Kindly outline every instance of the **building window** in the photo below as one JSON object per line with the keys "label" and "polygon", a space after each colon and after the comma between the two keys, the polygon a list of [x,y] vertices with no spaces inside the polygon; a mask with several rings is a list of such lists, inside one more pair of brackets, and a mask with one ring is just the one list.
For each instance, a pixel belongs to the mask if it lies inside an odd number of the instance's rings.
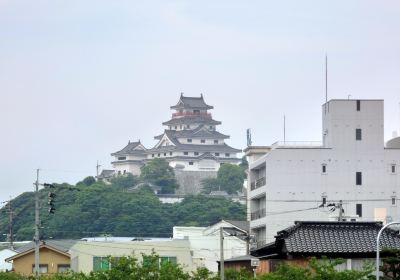
{"label": "building window", "polygon": [[193,162],[189,162],[189,165],[193,165],[194,163]]}
{"label": "building window", "polygon": [[218,140],[214,140],[214,144],[218,144]]}
{"label": "building window", "polygon": [[193,110],[194,113],[200,113],[200,110]]}
{"label": "building window", "polygon": [[205,139],[201,139],[201,143],[205,143]]}
{"label": "building window", "polygon": [[175,126],[175,130],[179,127]]}
{"label": "building window", "polygon": [[110,265],[109,258],[107,257],[93,257],[93,270],[94,272],[99,271],[103,271],[108,270],[110,269]]}
{"label": "building window", "polygon": [[154,154],[152,154],[152,157],[154,157]]}
{"label": "building window", "polygon": [[70,265],[68,264],[58,264],[57,267],[57,272],[60,273],[64,273],[69,271],[70,269]]}
{"label": "building window", "polygon": [[362,185],[362,172],[356,172],[356,185]]}
{"label": "building window", "polygon": [[164,156],[167,156],[167,153],[164,153]]}
{"label": "building window", "polygon": [[362,101],[358,100],[356,102],[357,111],[360,111],[361,106],[361,102]]}
{"label": "building window", "polygon": [[160,263],[161,265],[168,262],[170,263],[177,264],[177,257],[173,256],[161,256],[160,259]]}
{"label": "building window", "polygon": [[187,141],[188,143],[192,143],[192,139],[187,139]]}
{"label": "building window", "polygon": [[160,157],[160,153],[158,153],[158,157]]}
{"label": "building window", "polygon": [[186,128],[189,129],[190,129],[190,125],[186,125]]}
{"label": "building window", "polygon": [[188,152],[184,152],[184,155],[188,155]]}
{"label": "building window", "polygon": [[327,170],[326,168],[326,164],[322,164],[322,173],[325,174]]}
{"label": "building window", "polygon": [[126,157],[118,157],[118,160],[126,160]]}
{"label": "building window", "polygon": [[173,154],[173,152],[168,153],[170,154],[171,157]]}
{"label": "building window", "polygon": [[230,154],[229,153],[225,153],[226,158],[227,157],[230,157]]}
{"label": "building window", "polygon": [[220,156],[220,153],[215,153],[215,156]]}
{"label": "building window", "polygon": [[396,196],[392,196],[391,199],[391,204],[392,206],[396,206]]}
{"label": "building window", "polygon": [[125,171],[124,169],[123,174],[126,174],[126,170]]}
{"label": "building window", "polygon": [[359,215],[357,216],[362,217],[362,204],[356,204],[356,215]]}
{"label": "building window", "polygon": [[360,129],[356,129],[356,140],[362,140],[362,130]]}
{"label": "building window", "polygon": [[322,205],[325,206],[326,204],[327,198],[328,197],[324,196],[322,198]]}
{"label": "building window", "polygon": [[396,164],[392,164],[391,167],[391,173],[394,174],[396,173]]}
{"label": "building window", "polygon": [[198,152],[194,152],[194,155],[199,155],[199,153]]}
{"label": "building window", "polygon": [[[48,272],[48,264],[39,264],[39,270],[40,274],[47,274]],[[32,264],[32,273],[35,273],[35,264]]]}
{"label": "building window", "polygon": [[213,128],[213,126],[208,127],[212,130]]}

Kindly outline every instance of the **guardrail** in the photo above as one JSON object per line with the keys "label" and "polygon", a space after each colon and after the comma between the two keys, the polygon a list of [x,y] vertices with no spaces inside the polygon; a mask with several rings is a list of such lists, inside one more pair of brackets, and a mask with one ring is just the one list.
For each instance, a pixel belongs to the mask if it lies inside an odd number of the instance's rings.
{"label": "guardrail", "polygon": [[251,220],[254,220],[259,219],[266,216],[266,209],[264,208],[262,208],[258,210],[251,213]]}
{"label": "guardrail", "polygon": [[266,185],[266,177],[262,177],[260,178],[255,181],[251,182],[251,190],[254,190],[263,186]]}

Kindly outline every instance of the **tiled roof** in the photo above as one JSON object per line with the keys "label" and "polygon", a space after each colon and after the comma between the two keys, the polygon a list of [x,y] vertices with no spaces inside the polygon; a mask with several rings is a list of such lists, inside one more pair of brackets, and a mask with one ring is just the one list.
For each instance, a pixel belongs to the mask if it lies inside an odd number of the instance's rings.
{"label": "tiled roof", "polygon": [[104,179],[109,178],[113,176],[114,176],[115,172],[115,170],[107,170],[103,169],[101,173],[100,172],[99,176],[96,177],[99,179]]}
{"label": "tiled roof", "polygon": [[[202,125],[201,124],[198,128],[191,130],[183,130],[179,131],[171,130],[164,130],[169,132],[170,133],[172,137],[179,138],[205,138],[222,139],[226,139],[230,137],[214,130],[209,130]],[[162,134],[157,136],[156,135],[155,139],[161,139],[164,134]]]}
{"label": "tiled roof", "polygon": [[140,141],[137,142],[129,142],[127,146],[126,146],[121,150],[111,154],[113,156],[134,155],[146,155],[145,150],[141,149],[135,149],[140,145],[141,145]]}
{"label": "tiled roof", "polygon": [[231,147],[226,144],[218,145],[204,145],[198,144],[200,145],[192,144],[181,144],[179,143],[175,145],[177,146],[162,146],[160,147],[147,150],[147,151],[151,153],[154,152],[172,151],[176,150],[183,151],[190,151],[203,152],[203,153],[207,152],[232,153],[237,153],[241,152],[241,150]]}
{"label": "tiled roof", "polygon": [[217,125],[219,125],[222,123],[219,121],[213,120],[213,119],[200,116],[184,116],[186,117],[178,118],[174,118],[168,121],[161,123],[164,125],[169,125],[173,126],[174,125],[178,125],[197,124]]}
{"label": "tiled roof", "polygon": [[185,108],[204,109],[213,109],[213,106],[208,105],[205,103],[202,93],[200,97],[185,97],[182,93],[178,102],[175,106],[171,106],[170,108],[172,109]]}
{"label": "tiled roof", "polygon": [[247,232],[249,231],[249,223],[248,221],[234,220],[224,220],[227,222]]}
{"label": "tiled roof", "polygon": [[[70,249],[71,247],[77,243],[77,240],[47,240],[40,244],[42,245],[46,245],[60,251],[67,253]],[[34,249],[35,245],[34,241],[22,246],[15,250],[19,253],[21,253]]]}
{"label": "tiled roof", "polygon": [[[376,252],[376,238],[379,231],[382,227],[382,224],[378,222],[295,222],[295,225],[279,232],[276,237],[276,242],[283,241],[288,254],[299,253],[372,253]],[[398,232],[390,229],[386,229],[381,236],[381,248],[400,248],[400,236]]]}

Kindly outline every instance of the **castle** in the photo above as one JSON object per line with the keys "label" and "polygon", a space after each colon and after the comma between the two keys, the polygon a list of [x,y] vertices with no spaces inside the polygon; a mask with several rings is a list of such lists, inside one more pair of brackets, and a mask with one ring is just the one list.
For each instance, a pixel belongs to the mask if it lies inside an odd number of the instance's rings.
{"label": "castle", "polygon": [[230,137],[217,131],[217,126],[222,123],[213,119],[209,111],[214,107],[206,104],[202,95],[199,97],[187,97],[182,94],[177,104],[170,107],[173,111],[171,119],[162,123],[166,127],[163,133],[154,137],[158,142],[153,148],[147,149],[140,141],[136,142],[130,142],[122,149],[111,154],[114,158],[112,164],[114,171],[103,170],[102,174],[98,177],[116,174],[123,174],[130,173],[134,175],[140,175],[140,168],[149,161],[155,158],[162,158],[168,161],[171,167],[175,168],[175,173],[181,186],[178,192],[185,193],[195,193],[199,191],[200,183],[201,179],[208,177],[215,177],[220,166],[225,163],[236,164],[241,160],[236,156],[241,150],[233,148],[225,143],[225,139]]}

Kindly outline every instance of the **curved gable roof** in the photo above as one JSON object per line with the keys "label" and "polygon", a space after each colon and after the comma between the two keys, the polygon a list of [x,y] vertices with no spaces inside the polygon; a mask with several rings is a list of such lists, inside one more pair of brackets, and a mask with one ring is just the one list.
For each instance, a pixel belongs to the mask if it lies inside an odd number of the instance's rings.
{"label": "curved gable roof", "polygon": [[169,107],[172,109],[184,109],[182,108],[189,109],[202,109],[204,110],[213,109],[213,106],[211,106],[205,103],[202,93],[200,97],[184,97],[182,92],[180,98],[178,102],[175,106],[173,106]]}

